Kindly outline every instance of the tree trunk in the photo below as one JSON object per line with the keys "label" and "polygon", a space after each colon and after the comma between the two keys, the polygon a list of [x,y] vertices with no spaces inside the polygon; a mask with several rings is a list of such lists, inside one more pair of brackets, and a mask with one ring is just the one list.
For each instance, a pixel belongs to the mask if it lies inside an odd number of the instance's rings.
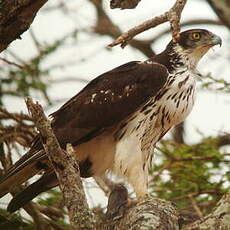
{"label": "tree trunk", "polygon": [[7,48],[10,43],[16,39],[20,39],[21,34],[27,30],[30,26],[34,19],[38,11],[48,0],[25,0],[17,1],[7,0],[3,0],[0,4],[1,4],[0,11],[0,52]]}

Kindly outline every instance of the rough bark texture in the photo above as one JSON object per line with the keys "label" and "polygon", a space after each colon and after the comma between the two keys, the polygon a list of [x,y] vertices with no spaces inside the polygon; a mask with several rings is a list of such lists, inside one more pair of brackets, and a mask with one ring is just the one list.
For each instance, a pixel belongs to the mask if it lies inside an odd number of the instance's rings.
{"label": "rough bark texture", "polygon": [[141,230],[179,230],[179,225],[178,221],[179,219],[179,215],[177,211],[175,206],[170,202],[162,200],[155,198],[151,198],[139,203],[135,206],[128,210],[127,211],[123,218],[118,220],[110,221],[104,229],[111,230]]}
{"label": "rough bark texture", "polygon": [[210,5],[215,12],[219,18],[226,26],[230,31],[230,1],[228,0],[207,0]]}
{"label": "rough bark texture", "polygon": [[16,39],[20,38],[20,35],[27,30],[33,21],[38,11],[48,0],[22,0],[18,1],[6,0],[2,0],[0,3],[0,52],[1,52],[5,49],[6,49],[9,44]]}
{"label": "rough bark texture", "polygon": [[210,214],[198,221],[197,221],[191,225],[185,227],[184,230],[229,230],[230,228],[230,192],[228,192],[228,193],[224,195],[220,201],[219,201],[214,209],[211,214]]}
{"label": "rough bark texture", "polygon": [[132,9],[136,7],[141,0],[111,0],[110,3],[110,8],[112,9],[116,8],[127,9]]}
{"label": "rough bark texture", "polygon": [[31,114],[34,121],[42,137],[43,144],[47,154],[49,158],[52,163],[56,173],[59,180],[59,185],[64,197],[65,204],[68,210],[70,221],[72,225],[76,229],[83,229],[85,230],[94,228],[94,222],[92,214],[89,209],[84,192],[79,172],[79,167],[73,155],[72,147],[67,147],[67,152],[63,151],[60,147],[56,138],[53,133],[50,123],[47,119],[44,113],[42,107],[37,103],[35,105],[31,99],[27,99],[26,103],[28,109]]}
{"label": "rough bark texture", "polygon": [[123,217],[118,216],[119,219],[108,220],[106,224],[97,229],[116,230],[176,230],[180,229],[185,230],[230,230],[230,193],[226,193],[222,198],[217,204],[217,205],[209,215],[196,221],[192,224],[186,225],[183,224],[183,216],[181,216],[174,205],[170,202],[155,198],[148,199],[127,210]]}

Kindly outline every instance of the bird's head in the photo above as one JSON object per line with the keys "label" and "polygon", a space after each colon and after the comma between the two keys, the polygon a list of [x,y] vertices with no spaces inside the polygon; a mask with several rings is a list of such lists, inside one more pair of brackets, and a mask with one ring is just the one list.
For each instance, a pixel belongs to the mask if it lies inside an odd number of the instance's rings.
{"label": "bird's head", "polygon": [[172,41],[170,42],[173,47],[174,51],[181,56],[187,57],[189,62],[192,67],[196,67],[196,66],[199,61],[207,52],[210,48],[216,45],[220,45],[221,47],[222,42],[221,38],[218,36],[207,30],[201,29],[190,29],[192,30],[188,30],[181,33],[177,41],[175,42]]}

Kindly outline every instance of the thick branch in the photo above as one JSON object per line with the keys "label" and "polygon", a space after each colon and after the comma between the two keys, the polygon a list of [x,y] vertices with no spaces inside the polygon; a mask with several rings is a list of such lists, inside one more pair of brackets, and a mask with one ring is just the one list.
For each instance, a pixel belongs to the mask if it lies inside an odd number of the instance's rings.
{"label": "thick branch", "polygon": [[105,229],[110,230],[114,229],[115,230],[134,230],[138,229],[145,230],[149,229],[154,230],[175,229],[179,229],[179,225],[178,221],[179,219],[179,215],[177,211],[175,206],[170,202],[162,200],[156,198],[152,198],[139,203],[134,207],[128,210],[122,219],[111,221],[108,224]]}
{"label": "thick branch", "polygon": [[133,230],[140,229],[145,230],[149,229],[154,230],[173,229],[194,230],[202,229],[205,230],[217,230],[221,229],[225,230],[230,229],[230,193],[226,193],[218,203],[214,209],[210,214],[205,217],[198,220],[192,224],[186,225],[182,215],[181,216],[174,205],[170,202],[155,198],[150,199],[146,200],[127,210],[123,217],[114,218],[113,221],[109,219],[107,223],[100,229],[113,230],[126,230],[128,229]]}
{"label": "thick branch", "polygon": [[43,111],[42,107],[38,103],[34,104],[32,100],[29,97],[26,101],[27,107],[42,137],[43,145],[46,151],[49,158],[52,163],[56,173],[59,180],[60,189],[63,193],[65,204],[67,207],[71,223],[74,228],[87,230],[88,229],[93,229],[94,221],[91,213],[89,210],[88,206],[82,185],[79,172],[79,167],[73,155],[72,147],[68,147],[67,152],[65,152],[61,149],[56,138],[53,133],[50,123],[47,119]]}
{"label": "thick branch", "polygon": [[195,230],[199,229],[206,230],[221,230],[221,229],[225,230],[230,229],[230,192],[227,192],[217,204],[212,213],[190,225],[182,229],[187,230]]}
{"label": "thick branch", "polygon": [[143,32],[151,28],[155,27],[168,21],[169,21],[171,26],[174,41],[178,38],[180,29],[179,23],[181,16],[182,11],[187,1],[188,0],[176,0],[176,2],[170,10],[166,12],[159,16],[157,16],[152,19],[148,20],[124,33],[113,42],[114,43],[109,44],[109,47],[112,47],[121,44],[121,47],[124,48],[129,40],[130,40],[135,36],[138,34]]}
{"label": "thick branch", "polygon": [[1,52],[5,49],[6,49],[9,44],[16,39],[20,38],[20,35],[27,30],[33,21],[38,11],[48,0],[23,0],[19,1],[3,0],[2,2],[1,0],[0,15],[0,52]]}

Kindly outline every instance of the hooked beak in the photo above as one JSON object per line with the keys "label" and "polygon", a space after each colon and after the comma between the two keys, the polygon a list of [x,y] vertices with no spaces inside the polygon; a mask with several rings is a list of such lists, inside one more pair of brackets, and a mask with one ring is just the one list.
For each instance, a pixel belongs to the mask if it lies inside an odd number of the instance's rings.
{"label": "hooked beak", "polygon": [[213,35],[210,42],[211,42],[211,45],[215,46],[216,45],[220,45],[221,46],[222,45],[222,41],[220,37],[216,35]]}

